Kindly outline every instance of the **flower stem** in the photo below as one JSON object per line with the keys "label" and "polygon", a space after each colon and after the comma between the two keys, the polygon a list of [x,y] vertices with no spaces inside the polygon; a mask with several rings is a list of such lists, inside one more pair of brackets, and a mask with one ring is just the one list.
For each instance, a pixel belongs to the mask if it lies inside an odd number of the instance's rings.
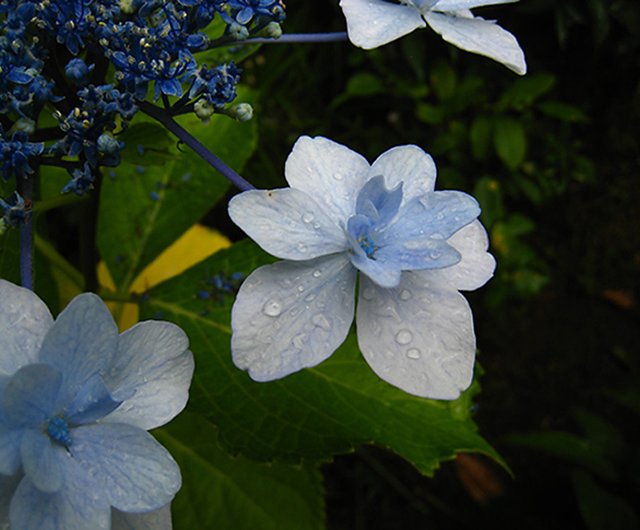
{"label": "flower stem", "polygon": [[346,32],[333,32],[329,33],[318,33],[296,34],[284,34],[277,38],[265,37],[259,37],[242,40],[237,40],[226,37],[221,38],[210,42],[208,49],[224,46],[233,46],[257,44],[275,44],[298,43],[320,43],[346,41],[348,37]]}
{"label": "flower stem", "polygon": [[190,147],[203,159],[235,185],[238,189],[244,191],[256,188],[247,181],[224,162],[210,151],[201,143],[180,125],[166,112],[162,109],[146,101],[141,101],[137,104],[143,112],[161,123],[182,142]]}

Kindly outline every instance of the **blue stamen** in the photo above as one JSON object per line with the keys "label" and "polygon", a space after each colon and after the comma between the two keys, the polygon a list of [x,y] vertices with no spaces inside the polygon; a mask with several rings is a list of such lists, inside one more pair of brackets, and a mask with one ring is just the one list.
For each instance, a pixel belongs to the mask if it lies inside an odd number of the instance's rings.
{"label": "blue stamen", "polygon": [[362,235],[357,240],[360,246],[363,250],[369,259],[375,259],[374,256],[376,252],[379,248],[368,236]]}
{"label": "blue stamen", "polygon": [[68,448],[72,444],[72,440],[69,429],[69,426],[65,419],[61,417],[54,417],[47,423],[47,433],[52,440]]}

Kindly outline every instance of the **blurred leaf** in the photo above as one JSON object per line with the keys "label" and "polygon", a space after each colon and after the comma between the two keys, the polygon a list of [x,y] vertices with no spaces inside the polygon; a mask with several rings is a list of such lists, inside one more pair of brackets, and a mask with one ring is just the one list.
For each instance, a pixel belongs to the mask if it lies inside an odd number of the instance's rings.
{"label": "blurred leaf", "polygon": [[184,484],[172,504],[175,530],[308,530],[320,530],[324,528],[324,509],[322,479],[320,472],[311,464],[292,466],[280,463],[263,464],[250,461],[242,457],[232,457],[217,446],[217,429],[196,414],[184,412],[169,425],[153,432],[159,441],[169,450],[179,464]]}
{"label": "blurred leaf", "polygon": [[305,459],[327,459],[338,453],[348,451],[360,444],[372,442],[390,448],[411,462],[424,474],[432,474],[442,461],[453,458],[457,451],[482,452],[502,462],[496,453],[477,433],[469,411],[478,388],[476,383],[455,402],[436,401],[413,397],[389,385],[378,378],[360,356],[353,333],[331,358],[318,366],[269,383],[256,383],[231,363],[229,318],[232,296],[216,300],[202,300],[195,295],[215,273],[247,273],[270,259],[253,244],[241,243],[220,252],[183,274],[152,289],[140,306],[144,317],[166,318],[180,325],[188,334],[196,360],[196,370],[189,407],[219,427],[222,441],[230,450],[258,460],[286,459],[295,462]]}
{"label": "blurred leaf", "polygon": [[548,92],[553,86],[555,82],[555,76],[545,73],[539,73],[519,78],[512,83],[511,86],[504,91],[498,103],[501,108],[509,108],[521,110],[531,105],[535,100]]}
{"label": "blurred leaf", "polygon": [[498,116],[495,120],[493,129],[494,131],[494,143],[497,154],[503,162],[509,169],[514,170],[518,168],[525,158],[527,143],[526,135],[522,124],[518,121],[512,118],[504,116]]}
{"label": "blurred leaf", "polygon": [[599,445],[587,439],[568,432],[556,431],[546,432],[514,433],[507,435],[505,441],[510,444],[542,451],[566,462],[579,465],[598,474],[604,478],[614,480],[618,477],[618,472],[606,451]]}
{"label": "blurred leaf", "polygon": [[479,202],[482,209],[481,218],[484,225],[490,227],[497,220],[503,217],[505,212],[500,184],[497,180],[487,177],[483,177],[476,182],[473,192],[473,195]]}
{"label": "blurred leaf", "polygon": [[475,118],[472,123],[469,132],[472,155],[477,160],[484,160],[488,157],[490,149],[492,145],[492,121],[487,115],[480,115]]}
{"label": "blurred leaf", "polygon": [[430,70],[430,81],[433,89],[437,97],[441,100],[446,100],[452,98],[454,95],[456,90],[457,82],[456,74],[453,68],[446,62],[439,62]]}
{"label": "blurred leaf", "polygon": [[439,106],[424,102],[419,102],[416,109],[416,114],[417,118],[425,123],[432,124],[437,124],[442,122],[445,116],[444,109],[440,106]]}
{"label": "blurred leaf", "polygon": [[366,72],[356,74],[349,79],[343,92],[339,95],[331,102],[330,107],[334,108],[355,97],[369,96],[384,93],[385,91],[383,83],[376,75]]}
{"label": "blurred leaf", "polygon": [[543,113],[554,118],[567,122],[578,123],[585,123],[589,121],[588,116],[580,109],[572,105],[563,102],[555,101],[547,101],[539,104],[538,107]]}
{"label": "blurred leaf", "polygon": [[602,417],[592,413],[585,409],[577,409],[573,411],[573,415],[576,421],[580,426],[586,438],[599,446],[615,460],[623,456],[627,449],[624,438],[619,430],[613,425]]}
{"label": "blurred leaf", "polygon": [[580,513],[589,530],[637,530],[640,526],[640,519],[629,504],[619,497],[605,490],[594,481],[590,474],[580,470],[575,470],[572,474],[572,480]]}
{"label": "blurred leaf", "polygon": [[[167,247],[196,222],[223,196],[229,185],[228,181],[186,146],[174,144],[171,150],[172,158],[160,166],[123,163],[117,170],[115,178],[105,178],[101,190],[98,226],[98,246],[119,292],[127,292],[136,276]],[[193,115],[181,117],[180,123],[209,149],[237,171],[242,167],[255,148],[256,142],[256,127],[254,122],[240,123],[223,116],[215,117],[207,126]],[[152,137],[142,148],[145,153],[155,145]]]}

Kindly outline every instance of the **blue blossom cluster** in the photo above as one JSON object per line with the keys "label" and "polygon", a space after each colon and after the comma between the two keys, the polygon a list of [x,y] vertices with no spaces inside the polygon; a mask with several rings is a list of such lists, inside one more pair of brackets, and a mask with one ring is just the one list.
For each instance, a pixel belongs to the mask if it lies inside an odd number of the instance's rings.
{"label": "blue blossom cluster", "polygon": [[[72,178],[62,191],[82,194],[91,189],[101,166],[118,166],[124,144],[116,138],[139,109],[139,103],[152,91],[154,100],[160,100],[172,115],[193,111],[204,120],[235,99],[240,70],[232,63],[212,66],[199,65],[194,55],[212,45],[206,28],[217,18],[224,23],[225,31],[216,38],[226,41],[253,36],[270,24],[278,24],[284,20],[284,6],[281,0],[48,0],[0,0],[0,126],[0,159],[3,180],[30,176],[39,165],[54,165],[66,168]],[[37,130],[38,118],[45,107],[53,109],[59,126]],[[180,98],[170,109],[169,97]]]}

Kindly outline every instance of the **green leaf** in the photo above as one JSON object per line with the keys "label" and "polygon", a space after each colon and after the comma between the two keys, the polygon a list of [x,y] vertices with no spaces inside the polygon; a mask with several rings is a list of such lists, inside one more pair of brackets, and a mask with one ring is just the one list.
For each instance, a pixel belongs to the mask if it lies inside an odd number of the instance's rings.
{"label": "green leaf", "polygon": [[587,472],[575,470],[572,476],[572,480],[580,513],[589,530],[637,530],[640,526],[640,519],[629,504],[619,497],[607,491],[597,484]]}
{"label": "green leaf", "polygon": [[489,177],[483,177],[475,183],[473,195],[479,202],[482,209],[481,219],[485,225],[490,227],[493,223],[504,216],[505,212],[503,201],[502,192],[500,184],[497,180]]}
{"label": "green leaf", "polygon": [[511,85],[502,95],[499,101],[498,105],[503,108],[512,108],[517,110],[521,110],[529,106],[537,99],[548,92],[552,88],[555,83],[555,75],[544,73],[539,73],[520,78],[514,81]]}
{"label": "green leaf", "polygon": [[523,125],[518,121],[512,118],[504,116],[501,116],[495,119],[494,129],[494,143],[497,154],[506,166],[511,170],[517,169],[524,160],[526,152],[527,143],[526,136]]}
{"label": "green leaf", "polygon": [[221,440],[231,450],[259,460],[285,459],[296,462],[302,459],[328,459],[334,454],[348,451],[363,443],[375,443],[392,449],[412,463],[425,474],[432,474],[441,461],[453,458],[460,451],[482,452],[500,461],[499,455],[478,435],[470,414],[472,398],[478,391],[477,384],[454,403],[423,399],[409,395],[379,379],[367,365],[358,351],[354,334],[327,362],[271,383],[256,383],[232,364],[229,346],[231,334],[229,319],[232,297],[222,295],[203,300],[195,293],[212,285],[211,278],[217,273],[249,272],[270,259],[253,244],[241,243],[218,253],[180,276],[152,289],[141,305],[142,316],[173,320],[187,332],[196,360],[196,371],[191,391],[190,409],[199,413],[220,428]]}
{"label": "green leaf", "polygon": [[[137,164],[123,162],[118,168],[114,178],[105,178],[101,189],[98,228],[98,245],[119,291],[126,291],[140,271],[207,212],[225,193],[229,186],[228,181],[187,147],[173,143],[169,151],[171,155],[162,165],[157,165],[156,153],[152,155],[148,166],[144,165],[146,154],[140,156]],[[219,115],[206,125],[193,115],[181,117],[180,123],[209,149],[233,168],[239,170],[256,148],[256,123],[240,123]],[[152,152],[156,149],[157,135],[153,134],[142,144],[142,153]]]}
{"label": "green leaf", "polygon": [[434,91],[440,100],[446,100],[452,98],[456,92],[457,84],[457,78],[454,70],[447,62],[440,62],[432,68],[430,75],[430,80]]}
{"label": "green leaf", "polygon": [[471,125],[469,132],[469,136],[471,147],[473,157],[477,160],[485,160],[488,156],[492,141],[492,134],[493,124],[491,119],[487,116],[482,115],[475,118]]}
{"label": "green leaf", "polygon": [[232,457],[218,446],[216,428],[196,414],[184,412],[169,425],[153,433],[169,451],[180,465],[183,481],[182,487],[172,504],[173,517],[175,530],[284,530],[321,530],[324,526],[324,495],[321,475],[313,464],[294,466],[281,463],[266,464],[254,462],[241,457]]}
{"label": "green leaf", "polygon": [[331,102],[330,107],[335,108],[347,101],[355,97],[364,97],[384,93],[385,91],[382,81],[374,74],[366,72],[356,74],[349,79],[344,91]]}
{"label": "green leaf", "polygon": [[548,116],[559,119],[559,120],[572,123],[586,123],[589,121],[589,117],[579,108],[569,104],[557,101],[547,101],[539,104],[538,107],[542,112]]}

